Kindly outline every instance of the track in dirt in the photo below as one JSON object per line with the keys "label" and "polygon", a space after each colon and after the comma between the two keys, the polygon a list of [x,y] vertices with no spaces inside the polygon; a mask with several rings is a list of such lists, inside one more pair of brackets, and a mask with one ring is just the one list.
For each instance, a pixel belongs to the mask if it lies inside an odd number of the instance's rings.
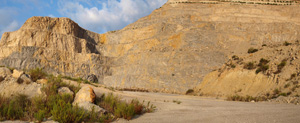
{"label": "track in dirt", "polygon": [[[215,122],[226,122],[230,123],[239,122],[252,123],[254,122],[269,123],[279,122],[298,123],[300,120],[299,113],[300,115],[300,106],[291,104],[280,104],[265,102],[252,103],[250,102],[236,102],[219,100],[211,98],[207,98],[192,96],[170,94],[158,93],[131,92],[125,91],[121,92],[119,91],[115,91],[114,94],[119,95],[123,99],[127,100],[136,98],[142,101],[151,101],[157,108],[156,112],[151,113],[147,113],[141,116],[139,116],[130,121],[128,121],[121,119],[115,122],[147,123],[159,123],[157,122],[171,123],[180,122],[178,123]],[[112,91],[99,87],[93,87],[95,92],[97,96],[103,93],[108,93]],[[174,103],[173,100],[181,101],[181,104]]]}

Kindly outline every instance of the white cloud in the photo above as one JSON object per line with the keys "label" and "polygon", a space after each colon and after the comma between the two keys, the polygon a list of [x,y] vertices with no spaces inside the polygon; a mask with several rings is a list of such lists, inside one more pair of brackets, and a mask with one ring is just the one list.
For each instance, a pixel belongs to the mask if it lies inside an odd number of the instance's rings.
{"label": "white cloud", "polygon": [[48,17],[54,18],[55,16],[51,14],[47,16],[50,16]]}
{"label": "white cloud", "polygon": [[14,20],[12,16],[14,16],[18,13],[12,8],[2,8],[4,9],[0,9],[0,18],[1,16],[0,21],[0,37],[2,37],[2,35],[4,32],[8,32],[17,30],[20,26],[18,22],[19,21]]}
{"label": "white cloud", "polygon": [[120,29],[131,23],[132,23],[140,18],[149,14],[155,9],[161,7],[168,0],[107,0],[103,2],[98,1],[97,4],[93,3],[94,6],[90,6],[91,7],[84,6],[85,4],[90,5],[92,4],[87,1],[84,5],[81,0],[77,0],[77,2],[63,1],[59,2],[59,8],[60,6],[59,12],[63,15],[69,17],[79,23],[83,27],[93,31],[102,33],[107,31],[116,30]]}

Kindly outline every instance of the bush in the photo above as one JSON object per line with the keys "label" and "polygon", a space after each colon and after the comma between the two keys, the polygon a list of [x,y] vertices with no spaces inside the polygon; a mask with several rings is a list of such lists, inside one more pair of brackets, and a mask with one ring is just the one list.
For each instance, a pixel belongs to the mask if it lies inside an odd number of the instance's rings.
{"label": "bush", "polygon": [[81,122],[87,117],[84,110],[76,106],[74,107],[72,107],[72,104],[63,100],[58,100],[56,104],[55,103],[52,110],[51,111],[51,115],[52,113],[53,120],[63,123],[77,123]]}
{"label": "bush", "polygon": [[182,102],[178,100],[173,100],[173,103],[181,104]]}
{"label": "bush", "polygon": [[194,90],[193,89],[189,89],[186,91],[186,95],[194,93]]}
{"label": "bush", "polygon": [[267,60],[263,58],[261,58],[259,63],[258,66],[263,66],[269,63],[269,60]]}
{"label": "bush", "polygon": [[153,112],[156,107],[152,105],[150,107],[150,103],[149,101],[147,107],[144,106],[142,102],[141,104],[138,100],[135,99],[130,101],[132,102],[128,103],[127,103],[123,101],[122,102],[118,96],[114,96],[111,92],[110,94],[106,94],[108,95],[103,94],[101,98],[96,100],[98,104],[109,112],[114,114],[117,118],[124,118],[128,120],[132,119],[136,114],[142,114],[146,112]]}
{"label": "bush", "polygon": [[266,44],[263,44],[262,47],[267,46]]}
{"label": "bush", "polygon": [[244,69],[249,69],[247,70],[255,69],[255,65],[254,62],[248,62],[248,63],[244,65]]}
{"label": "bush", "polygon": [[0,96],[0,119],[3,120],[14,120],[23,118],[25,113],[25,106],[29,104],[29,101],[27,96],[19,94],[11,99],[11,100],[7,98]]}
{"label": "bush", "polygon": [[249,48],[248,51],[248,53],[254,53],[258,51],[258,49],[253,48]]}
{"label": "bush", "polygon": [[239,57],[235,55],[233,55],[232,58],[234,60],[239,60]]}
{"label": "bush", "polygon": [[276,74],[280,73],[286,64],[286,60],[282,60],[280,64],[277,65],[277,71],[274,73]]}
{"label": "bush", "polygon": [[288,46],[292,44],[293,43],[290,43],[286,41],[285,41],[283,45],[286,46]]}
{"label": "bush", "polygon": [[229,101],[240,101],[245,102],[256,101],[256,102],[260,101],[264,101],[268,98],[262,97],[253,97],[248,95],[246,96],[232,95],[234,96],[228,96],[227,99]]}
{"label": "bush", "polygon": [[4,77],[0,76],[0,82],[4,81],[6,79]]}
{"label": "bush", "polygon": [[257,74],[262,71],[264,72],[269,69],[269,65],[264,65],[260,66],[256,71],[256,75]]}
{"label": "bush", "polygon": [[44,110],[39,110],[35,115],[34,113],[34,118],[38,120],[40,122],[42,122],[45,117],[46,111]]}
{"label": "bush", "polygon": [[[295,73],[293,73],[290,78],[290,80],[291,80],[297,76],[297,74]],[[0,81],[1,83],[1,79]]]}
{"label": "bush", "polygon": [[45,79],[47,75],[44,71],[43,73],[43,70],[39,68],[35,68],[37,69],[33,69],[29,71],[29,74],[32,80],[35,82],[39,79]]}
{"label": "bush", "polygon": [[284,88],[287,88],[291,85],[289,83],[285,85]]}

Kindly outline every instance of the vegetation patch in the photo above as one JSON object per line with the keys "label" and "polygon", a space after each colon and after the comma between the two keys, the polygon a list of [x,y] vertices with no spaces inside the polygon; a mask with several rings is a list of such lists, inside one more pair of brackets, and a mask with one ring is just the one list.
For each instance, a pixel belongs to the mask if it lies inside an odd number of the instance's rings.
{"label": "vegetation patch", "polygon": [[240,59],[237,55],[233,55],[232,58],[234,60],[239,60]]}
{"label": "vegetation patch", "polygon": [[149,92],[149,90],[143,89],[136,88],[138,89],[132,88],[121,88],[123,89],[118,89],[116,90],[123,91],[127,91],[140,92]]}
{"label": "vegetation patch", "polygon": [[274,73],[276,74],[280,73],[282,70],[286,65],[287,60],[285,59],[283,60],[282,60],[280,64],[277,65],[277,71]]}
{"label": "vegetation patch", "polygon": [[173,103],[179,104],[183,103],[181,101],[177,100],[173,100]]}
{"label": "vegetation patch", "polygon": [[244,65],[244,69],[246,69],[251,70],[256,68],[255,64],[253,63],[255,62],[248,62],[248,63]]}
{"label": "vegetation patch", "polygon": [[83,79],[79,77],[78,78],[74,78],[67,76],[62,76],[62,78],[74,81],[81,83],[82,83],[82,82],[86,84],[90,84],[91,83],[87,80]]}
{"label": "vegetation patch", "polygon": [[97,98],[97,100],[96,101],[99,106],[105,109],[109,112],[113,114],[117,118],[123,118],[129,120],[130,120],[136,115],[140,115],[147,112],[152,112],[157,108],[152,104],[151,106],[149,101],[147,104],[147,106],[144,106],[144,100],[143,103],[141,103],[136,99],[132,100],[129,102],[121,101],[120,97],[116,96],[115,96],[111,93],[106,95],[104,94],[100,97],[102,98]]}
{"label": "vegetation patch", "polygon": [[285,41],[283,45],[286,46],[292,45],[292,43],[290,43],[286,41]]}
{"label": "vegetation patch", "polygon": [[186,91],[186,95],[191,94],[195,93],[194,92],[194,90],[193,89],[189,89]]}
{"label": "vegetation patch", "polygon": [[258,49],[256,49],[251,47],[251,48],[248,49],[248,53],[254,53],[258,51]]}
{"label": "vegetation patch", "polygon": [[230,101],[237,101],[248,102],[255,101],[256,102],[260,101],[264,101],[268,98],[262,97],[257,97],[247,96],[249,95],[245,96],[234,95],[232,96],[227,97],[227,100]]}
{"label": "vegetation patch", "polygon": [[256,74],[257,74],[262,71],[263,72],[264,72],[269,69],[269,65],[267,65],[269,62],[270,61],[263,58],[261,58],[259,63],[258,66],[257,71],[256,69]]}
{"label": "vegetation patch", "polygon": [[4,81],[6,79],[4,77],[0,76],[0,82]]}
{"label": "vegetation patch", "polygon": [[32,80],[35,82],[39,79],[44,79],[48,76],[47,75],[41,68],[35,68],[37,69],[33,69],[29,71],[29,74]]}

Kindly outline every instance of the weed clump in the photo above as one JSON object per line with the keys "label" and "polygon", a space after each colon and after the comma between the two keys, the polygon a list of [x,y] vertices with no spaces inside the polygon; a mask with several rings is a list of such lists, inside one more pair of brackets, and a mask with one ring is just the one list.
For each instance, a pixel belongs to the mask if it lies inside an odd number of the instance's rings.
{"label": "weed clump", "polygon": [[258,51],[258,49],[252,48],[252,47],[248,49],[248,53],[251,54],[249,53],[254,53]]}
{"label": "weed clump", "polygon": [[33,69],[29,71],[29,74],[32,80],[35,82],[39,79],[45,79],[47,75],[42,69],[38,68],[34,69]]}
{"label": "weed clump", "polygon": [[285,41],[283,45],[286,46],[288,46],[292,44],[293,43],[290,43],[286,41]]}
{"label": "weed clump", "polygon": [[244,69],[246,69],[251,70],[256,68],[255,64],[253,63],[255,62],[248,62],[248,63],[244,65]]}
{"label": "weed clump", "polygon": [[286,64],[287,60],[283,59],[285,60],[282,60],[280,64],[277,65],[277,71],[274,73],[276,74],[280,73],[284,67],[285,65],[286,67]]}
{"label": "weed clump", "polygon": [[194,90],[193,89],[189,89],[186,91],[186,95],[194,93]]}
{"label": "weed clump", "polygon": [[237,55],[233,55],[232,58],[234,60],[239,60],[239,57]]}
{"label": "weed clump", "polygon": [[125,101],[121,101],[119,97],[118,96],[114,96],[112,93],[105,95],[104,93],[100,99],[97,99],[98,104],[109,112],[113,114],[118,118],[124,118],[128,120],[132,119],[134,116],[138,114],[138,115],[142,114],[146,112],[150,112],[154,111],[156,107],[152,105],[150,107],[150,103],[149,101],[147,106],[142,105],[145,103],[141,103],[137,100],[136,99],[131,101],[130,103],[126,103]]}
{"label": "weed clump", "polygon": [[0,76],[0,82],[4,81],[6,79],[4,77]]}
{"label": "weed clump", "polygon": [[255,101],[256,102],[260,101],[264,101],[267,99],[264,97],[253,97],[248,95],[246,96],[232,95],[234,96],[228,96],[227,99],[229,101],[237,101],[248,102]]}
{"label": "weed clump", "polygon": [[178,100],[173,100],[173,103],[181,104],[182,102]]}

